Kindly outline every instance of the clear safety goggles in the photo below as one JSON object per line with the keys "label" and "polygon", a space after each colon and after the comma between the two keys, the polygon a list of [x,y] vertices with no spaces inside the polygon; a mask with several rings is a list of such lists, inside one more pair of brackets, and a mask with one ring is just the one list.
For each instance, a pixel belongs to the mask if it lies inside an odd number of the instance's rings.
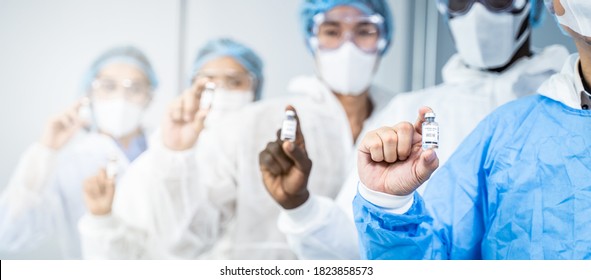
{"label": "clear safety goggles", "polygon": [[386,47],[386,42],[384,28],[384,21],[383,17],[377,14],[366,16],[348,16],[344,17],[334,16],[328,16],[324,13],[320,13],[313,17],[314,25],[313,32],[313,36],[310,40],[313,48],[317,48],[323,50],[332,50],[337,49],[347,41],[350,41],[363,51],[369,53],[381,52]]}
{"label": "clear safety goggles", "polygon": [[478,2],[485,6],[489,11],[496,13],[514,13],[519,12],[524,9],[526,5],[528,0],[437,0],[438,8],[442,14],[447,14],[453,17],[458,16],[465,15],[472,7],[476,2]]}
{"label": "clear safety goggles", "polygon": [[122,97],[132,102],[142,103],[148,99],[151,88],[148,82],[128,79],[121,79],[119,80],[111,78],[96,78],[91,84],[91,93],[95,98],[108,99]]}
{"label": "clear safety goggles", "polygon": [[252,90],[255,86],[256,80],[251,74],[237,71],[227,70],[209,70],[205,71],[201,71],[197,73],[192,82],[197,82],[204,85],[208,82],[213,82],[217,87],[221,87],[230,90]]}

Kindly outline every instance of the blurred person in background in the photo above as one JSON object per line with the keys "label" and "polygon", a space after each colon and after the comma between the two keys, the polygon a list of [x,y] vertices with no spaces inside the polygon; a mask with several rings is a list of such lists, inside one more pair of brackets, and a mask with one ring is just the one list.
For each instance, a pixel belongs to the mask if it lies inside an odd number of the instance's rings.
{"label": "blurred person in background", "polygon": [[[172,157],[165,161],[156,161],[154,157],[146,166],[155,166],[168,171],[151,181],[150,193],[143,192],[146,185],[137,186],[134,192],[117,192],[110,216],[104,224],[96,223],[82,234],[89,237],[89,258],[158,258],[247,259],[292,259],[297,257],[276,225],[281,208],[265,188],[263,181],[271,177],[261,174],[261,168],[273,168],[273,171],[293,169],[295,162],[287,150],[283,150],[282,141],[276,139],[287,109],[296,111],[300,139],[306,136],[305,149],[302,141],[296,141],[297,151],[306,150],[311,161],[298,167],[306,169],[314,165],[309,181],[315,193],[334,198],[355,154],[355,146],[360,136],[393,95],[374,85],[373,80],[382,57],[392,42],[393,20],[387,2],[379,0],[319,1],[302,1],[301,21],[307,45],[315,59],[316,75],[294,78],[288,87],[289,96],[258,102],[225,119],[223,123],[213,129],[215,144],[205,148],[198,141],[196,145],[163,145]],[[162,142],[166,143],[183,142],[183,133],[173,131],[163,132]],[[204,149],[214,151],[203,163],[194,159]],[[200,115],[196,101],[187,107],[191,115]],[[334,12],[324,18],[316,17],[314,11],[326,11],[334,8]],[[169,197],[186,201],[187,207],[178,207],[179,203],[169,203]],[[271,161],[277,152],[280,166]],[[188,121],[189,126],[199,122]]]}
{"label": "blurred person in background", "polygon": [[56,235],[59,239],[62,257],[69,259],[81,258],[80,240],[76,225],[85,211],[83,199],[83,182],[86,177],[96,173],[110,162],[117,171],[122,173],[131,162],[147,149],[147,142],[141,124],[143,114],[151,101],[153,93],[158,84],[155,73],[147,58],[139,49],[129,46],[112,48],[103,54],[92,64],[83,82],[84,96],[69,108],[50,119],[47,123],[40,139],[28,148],[21,158],[7,187],[0,196],[0,245],[3,251],[14,252],[32,249],[49,236]]}
{"label": "blurred person in background", "polygon": [[[445,17],[458,53],[452,56],[442,70],[443,84],[413,92],[398,94],[391,100],[372,124],[372,129],[398,122],[416,119],[416,112],[424,104],[428,104],[435,111],[441,130],[438,153],[441,162],[445,161],[465,138],[485,116],[499,106],[517,98],[534,94],[540,85],[552,75],[559,72],[569,52],[563,46],[555,45],[540,50],[530,47],[532,29],[541,23],[544,7],[542,1],[487,0],[477,1],[437,0],[441,15]],[[349,162],[351,171],[347,176],[336,199],[331,199],[313,192],[306,198],[293,194],[308,193],[307,188],[312,187],[311,183],[303,184],[304,180],[297,181],[287,172],[281,177],[286,183],[280,186],[270,184],[266,185],[272,193],[287,193],[288,195],[276,196],[277,202],[284,207],[278,221],[280,229],[287,234],[291,246],[301,259],[360,259],[358,240],[351,205],[357,189],[358,176],[356,154]],[[378,131],[378,135],[386,135],[392,131],[392,127],[383,127]],[[309,173],[304,172],[300,176],[306,179]],[[385,139],[384,145],[388,146],[391,139]],[[372,147],[357,146],[360,150]]]}

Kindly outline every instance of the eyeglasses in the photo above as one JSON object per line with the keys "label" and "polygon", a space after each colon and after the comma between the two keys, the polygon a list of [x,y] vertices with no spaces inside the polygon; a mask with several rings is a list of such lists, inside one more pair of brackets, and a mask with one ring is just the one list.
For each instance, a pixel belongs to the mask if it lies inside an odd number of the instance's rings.
{"label": "eyeglasses", "polygon": [[193,81],[194,82],[202,83],[213,82],[217,87],[221,87],[230,90],[249,90],[254,89],[256,80],[251,74],[237,71],[229,70],[205,70],[197,73]]}
{"label": "eyeglasses", "polygon": [[91,87],[93,96],[97,98],[108,99],[122,96],[132,102],[136,102],[140,103],[144,101],[148,98],[151,87],[147,82],[141,81],[136,81],[129,79],[123,79],[119,80],[111,78],[98,78],[92,82]]}
{"label": "eyeglasses", "polygon": [[383,17],[377,14],[369,16],[352,16],[342,17],[328,16],[325,14],[317,14],[313,19],[314,25],[312,42],[313,46],[322,49],[329,50],[337,49],[347,41],[351,41],[362,50],[369,53],[374,53],[382,50],[386,45],[386,41],[383,28],[384,22]]}
{"label": "eyeglasses", "polygon": [[452,17],[464,15],[469,11],[476,2],[478,2],[485,6],[488,10],[495,13],[510,12],[512,13],[521,11],[526,5],[528,0],[437,0],[439,9],[442,14],[448,14],[452,16]]}

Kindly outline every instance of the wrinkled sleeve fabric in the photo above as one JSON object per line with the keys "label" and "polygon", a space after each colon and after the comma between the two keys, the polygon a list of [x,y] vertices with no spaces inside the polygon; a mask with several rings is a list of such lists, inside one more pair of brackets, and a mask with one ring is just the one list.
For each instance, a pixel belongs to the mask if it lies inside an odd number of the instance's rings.
{"label": "wrinkled sleeve fabric", "polygon": [[[134,161],[117,185],[112,214],[101,218],[87,214],[79,224],[84,258],[103,259],[155,259],[190,258],[208,249],[217,235],[219,224],[219,211],[208,200],[208,196],[200,182],[195,149],[179,152],[169,150],[160,143],[153,141],[155,145]],[[187,233],[187,228],[195,221],[195,216],[199,217],[199,227]]]}
{"label": "wrinkled sleeve fabric", "polygon": [[357,238],[354,225],[341,208],[334,200],[325,197],[311,195],[307,202],[295,209],[289,210],[283,210],[278,219],[278,225],[281,231],[286,234],[290,246],[294,251],[299,259],[359,259],[359,254],[357,248]]}
{"label": "wrinkled sleeve fabric", "polygon": [[361,256],[365,259],[481,259],[480,244],[484,234],[485,220],[484,216],[485,206],[486,172],[485,163],[490,144],[491,137],[496,121],[489,117],[482,122],[463,142],[444,166],[433,175],[423,197],[415,192],[413,204],[405,213],[397,214],[386,205],[375,205],[358,193],[353,202],[354,215],[359,237]]}
{"label": "wrinkled sleeve fabric", "polygon": [[5,250],[14,251],[30,248],[36,244],[55,229],[58,215],[61,209],[55,178],[55,172],[57,161],[58,153],[40,144],[33,144],[26,151],[21,158],[6,188],[0,198],[0,247]]}

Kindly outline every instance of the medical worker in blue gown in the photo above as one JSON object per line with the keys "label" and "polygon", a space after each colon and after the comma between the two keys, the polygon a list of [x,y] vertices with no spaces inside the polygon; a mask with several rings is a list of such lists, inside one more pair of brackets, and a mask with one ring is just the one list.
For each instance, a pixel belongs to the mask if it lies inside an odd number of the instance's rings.
{"label": "medical worker in blue gown", "polygon": [[85,212],[82,189],[84,178],[96,173],[111,161],[120,173],[146,149],[148,145],[142,125],[143,114],[151,102],[154,91],[158,84],[154,70],[146,57],[139,49],[129,46],[114,47],[102,54],[90,67],[83,81],[83,97],[69,108],[51,118],[47,123],[40,139],[29,147],[22,156],[6,188],[0,197],[0,250],[7,252],[21,252],[32,249],[40,245],[42,241],[57,237],[60,258],[75,259],[82,258],[77,223]]}
{"label": "medical worker in blue gown", "polygon": [[[400,123],[392,127],[389,133],[378,135],[374,130],[365,136],[358,153],[359,179],[358,193],[353,204],[363,257],[370,259],[591,259],[591,110],[591,0],[553,0],[545,2],[565,32],[573,38],[579,52],[567,60],[561,73],[555,75],[542,85],[538,95],[523,98],[501,107],[483,120],[440,170],[433,175],[423,196],[416,193],[416,188],[426,181],[439,165],[436,150],[421,148],[421,126],[423,114],[431,110],[426,107],[420,108],[416,124]],[[440,127],[441,133],[446,133],[445,127]]]}

